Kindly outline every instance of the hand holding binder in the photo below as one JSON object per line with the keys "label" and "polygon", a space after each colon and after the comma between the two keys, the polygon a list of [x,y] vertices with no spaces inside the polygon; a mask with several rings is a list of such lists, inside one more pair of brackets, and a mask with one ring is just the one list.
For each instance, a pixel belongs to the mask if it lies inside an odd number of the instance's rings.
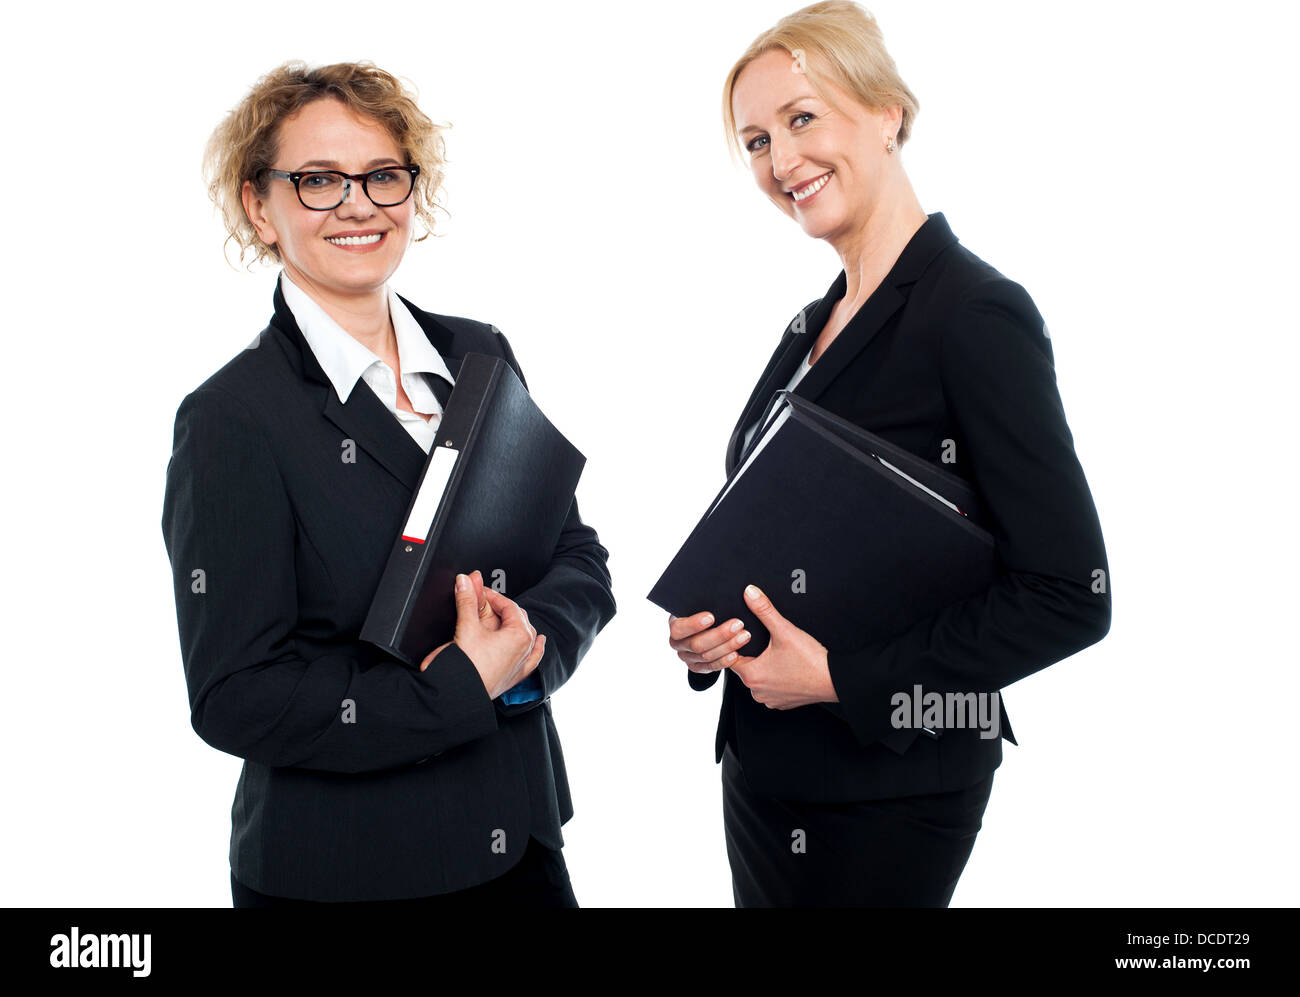
{"label": "hand holding binder", "polygon": [[692,672],[703,674],[714,672],[730,663],[722,661],[732,652],[739,653],[751,638],[740,619],[729,619],[715,626],[713,613],[699,612],[685,617],[677,617],[671,614],[669,620],[669,645]]}
{"label": "hand holding binder", "polygon": [[444,648],[454,642],[460,647],[479,673],[489,697],[495,699],[524,679],[538,666],[545,649],[545,636],[536,632],[520,607],[511,600],[489,588],[483,588],[467,575],[457,576],[454,595],[458,615],[454,640],[442,644],[427,656],[419,666],[423,672]]}
{"label": "hand holding binder", "polygon": [[740,652],[727,664],[747,687],[753,700],[770,709],[787,710],[819,703],[835,703],[838,699],[828,666],[827,649],[816,637],[783,616],[763,591],[754,586],[747,586],[744,593],[745,602],[769,635],[767,647],[760,653],[750,657]]}

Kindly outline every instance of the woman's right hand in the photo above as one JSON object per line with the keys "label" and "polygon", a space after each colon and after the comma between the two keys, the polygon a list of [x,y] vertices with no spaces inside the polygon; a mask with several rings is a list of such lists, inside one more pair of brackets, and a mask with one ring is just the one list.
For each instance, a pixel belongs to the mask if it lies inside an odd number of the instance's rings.
{"label": "woman's right hand", "polygon": [[737,618],[709,630],[713,620],[712,614],[703,612],[686,617],[669,616],[669,644],[693,673],[708,674],[728,666],[736,660],[739,650],[750,638],[749,632],[743,629],[743,623]]}
{"label": "woman's right hand", "polygon": [[[526,612],[512,600],[488,587],[477,588],[468,576],[458,575],[456,581],[457,626],[453,641],[439,646],[425,658],[420,667],[425,670],[442,649],[454,642],[463,650],[479,673],[490,698],[494,700],[532,673],[540,662],[545,648],[546,636],[538,634],[528,621]],[[500,622],[495,628],[489,626],[480,614],[480,593]]]}

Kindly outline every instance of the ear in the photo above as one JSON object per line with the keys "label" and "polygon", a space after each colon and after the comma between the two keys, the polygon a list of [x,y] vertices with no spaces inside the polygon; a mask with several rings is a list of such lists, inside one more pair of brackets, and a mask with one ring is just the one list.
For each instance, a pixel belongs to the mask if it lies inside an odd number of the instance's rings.
{"label": "ear", "polygon": [[896,137],[902,124],[903,116],[903,109],[901,103],[890,107],[882,108],[879,113],[882,127],[881,140],[882,144],[890,137]]}
{"label": "ear", "polygon": [[245,181],[241,189],[241,199],[246,214],[262,242],[268,246],[274,245],[279,239],[266,213],[265,208],[264,198],[257,193],[251,181]]}

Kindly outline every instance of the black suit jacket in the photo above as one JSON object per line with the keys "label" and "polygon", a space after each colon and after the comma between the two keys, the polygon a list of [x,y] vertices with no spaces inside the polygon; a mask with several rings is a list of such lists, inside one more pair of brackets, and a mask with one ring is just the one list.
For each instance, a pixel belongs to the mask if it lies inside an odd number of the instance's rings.
{"label": "black suit jacket", "polygon": [[[452,643],[421,673],[357,638],[427,456],[362,379],[343,405],[303,337],[277,285],[272,321],[255,342],[182,400],[176,416],[173,452],[168,466],[162,524],[173,573],[181,645],[194,729],[208,744],[245,759],[232,807],[231,869],[237,880],[265,894],[329,901],[412,897],[463,889],[501,874],[521,858],[530,834],[552,848],[562,847],[561,827],[573,810],[549,696],[567,680],[615,610],[605,548],[572,505],[546,576],[515,599],[548,643],[539,671],[547,699],[509,708],[491,699],[467,655]],[[454,376],[468,351],[500,356],[524,379],[506,338],[487,323],[424,312],[405,302]]]}
{"label": "black suit jacket", "polygon": [[[938,738],[891,726],[891,697],[897,692],[994,692],[1097,641],[1108,632],[1111,613],[1109,574],[1100,525],[1059,397],[1047,327],[1026,291],[960,245],[941,213],[934,213],[914,234],[890,272],[793,390],[797,394],[973,483],[989,516],[1002,572],[989,592],[959,603],[892,638],[864,646],[828,648],[828,664],[839,702],[776,712],[756,703],[738,676],[727,670],[715,757],[731,743],[753,788],[780,798],[832,802],[942,791],[972,785],[1001,764],[1001,738],[1016,742],[1003,707],[1000,737],[983,738],[975,727],[945,729]],[[823,298],[809,304],[786,329],[732,433],[725,462],[728,475],[740,457],[745,433],[777,390],[785,387],[846,290],[843,270]],[[720,673],[687,675],[693,688],[709,688]],[[853,502],[853,496],[834,496],[827,501]]]}

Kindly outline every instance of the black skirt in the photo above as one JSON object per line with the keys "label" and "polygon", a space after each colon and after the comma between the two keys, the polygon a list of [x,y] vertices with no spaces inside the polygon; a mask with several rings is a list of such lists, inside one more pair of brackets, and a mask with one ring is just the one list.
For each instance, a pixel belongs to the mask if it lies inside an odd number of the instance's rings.
{"label": "black skirt", "polygon": [[970,855],[991,793],[993,773],[972,786],[953,791],[839,804],[816,804],[782,801],[753,792],[736,756],[728,744],[722,760],[724,826],[736,907],[947,907]]}

